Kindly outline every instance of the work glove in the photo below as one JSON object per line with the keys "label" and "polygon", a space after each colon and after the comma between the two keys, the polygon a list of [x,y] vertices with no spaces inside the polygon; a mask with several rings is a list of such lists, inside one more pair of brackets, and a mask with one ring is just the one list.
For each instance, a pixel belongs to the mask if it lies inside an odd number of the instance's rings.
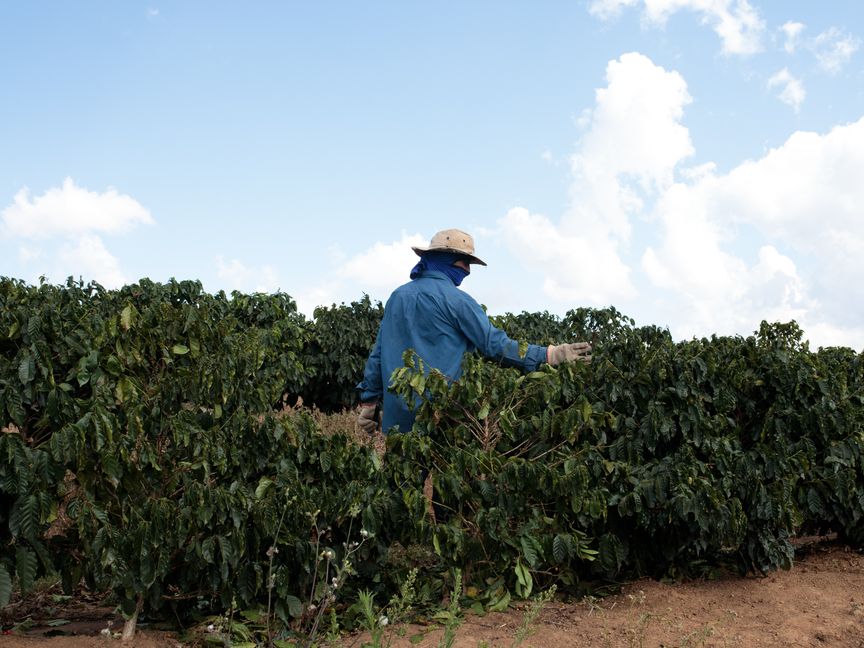
{"label": "work glove", "polygon": [[587,363],[591,362],[591,352],[592,348],[590,344],[586,342],[577,342],[572,344],[550,345],[547,349],[547,363],[552,366],[556,366],[564,362],[569,362],[578,361]]}
{"label": "work glove", "polygon": [[362,431],[368,434],[374,434],[377,427],[376,412],[377,403],[365,403],[360,405],[360,409],[357,423]]}

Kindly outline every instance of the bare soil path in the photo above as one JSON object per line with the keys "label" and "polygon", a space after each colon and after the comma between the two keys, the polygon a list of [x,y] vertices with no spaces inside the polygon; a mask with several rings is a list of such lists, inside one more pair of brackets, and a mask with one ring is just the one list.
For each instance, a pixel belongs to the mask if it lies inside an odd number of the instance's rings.
{"label": "bare soil path", "polygon": [[[818,545],[799,558],[790,571],[773,572],[767,576],[725,577],[712,581],[696,581],[674,584],[643,580],[626,586],[620,594],[599,600],[586,600],[576,603],[550,602],[532,626],[533,633],[520,645],[538,648],[588,647],[609,648],[735,647],[832,648],[864,648],[864,555],[836,545]],[[172,634],[143,631],[131,645],[97,635],[100,628],[105,628],[106,618],[96,613],[97,619],[81,618],[55,629],[36,622],[25,634],[0,637],[0,648],[102,648],[121,645],[136,648],[174,648],[184,645]],[[512,647],[525,612],[514,608],[507,612],[479,616],[467,614],[454,643],[455,648]],[[391,636],[394,648],[437,647],[443,635],[442,627],[414,625],[395,629]],[[343,648],[359,648],[366,638],[361,635],[343,638]],[[47,632],[75,632],[46,638]]]}

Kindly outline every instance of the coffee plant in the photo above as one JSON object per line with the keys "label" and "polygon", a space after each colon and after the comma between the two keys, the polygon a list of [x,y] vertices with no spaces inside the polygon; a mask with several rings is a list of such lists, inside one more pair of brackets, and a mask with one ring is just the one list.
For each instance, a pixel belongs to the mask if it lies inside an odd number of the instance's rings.
{"label": "coffee plant", "polygon": [[[310,414],[290,408],[298,399],[327,412],[351,406],[383,309],[369,299],[316,310],[308,321],[287,295],[207,294],[196,281],[141,282],[115,290],[71,280],[61,287],[2,278],[0,293],[0,605],[6,605],[15,587],[26,593],[40,575],[59,574],[68,591],[83,581],[92,588],[112,590],[127,617],[164,614],[179,618],[237,609],[256,610],[270,622],[302,633],[318,627],[323,609],[332,609],[348,623],[359,614],[358,593],[386,602],[410,576],[420,606],[451,590],[458,574],[465,592],[491,610],[546,586],[574,592],[614,579],[695,575],[722,564],[757,573],[791,564],[795,534],[836,532],[852,546],[864,546],[864,368],[861,355],[845,347],[810,350],[796,324],[763,324],[754,335],[674,341],[666,329],[636,324],[615,309],[574,309],[561,318],[547,313],[499,316],[494,321],[516,339],[537,344],[592,340],[593,363],[547,367],[526,375],[466,354],[461,379],[451,383],[409,352],[391,387],[417,404],[417,423],[411,433],[390,435],[383,459],[351,431],[323,434]],[[434,504],[431,513],[422,486],[431,474]]]}

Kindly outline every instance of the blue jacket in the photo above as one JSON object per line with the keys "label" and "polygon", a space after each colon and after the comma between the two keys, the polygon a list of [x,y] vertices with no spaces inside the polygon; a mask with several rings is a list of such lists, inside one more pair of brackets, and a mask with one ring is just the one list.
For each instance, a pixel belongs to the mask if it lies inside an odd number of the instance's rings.
{"label": "blue jacket", "polygon": [[518,343],[494,326],[478,303],[441,272],[426,270],[416,279],[396,289],[386,303],[383,319],[372,351],[366,363],[363,381],[357,385],[362,403],[376,402],[383,397],[383,431],[396,427],[403,432],[411,431],[415,415],[401,398],[385,389],[394,370],[403,366],[403,352],[411,347],[430,369],[436,368],[453,381],[460,377],[463,354],[477,349],[483,355],[504,365],[532,371],[546,360],[546,346],[530,345],[524,358],[519,356]]}

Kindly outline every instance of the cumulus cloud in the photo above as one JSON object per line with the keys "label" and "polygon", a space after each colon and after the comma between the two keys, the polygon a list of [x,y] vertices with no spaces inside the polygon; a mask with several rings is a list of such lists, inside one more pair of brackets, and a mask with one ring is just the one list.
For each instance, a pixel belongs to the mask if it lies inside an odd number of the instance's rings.
{"label": "cumulus cloud", "polygon": [[816,58],[821,68],[831,74],[836,74],[849,62],[854,54],[861,46],[861,40],[834,27],[832,27],[818,35],[809,42],[808,46]]}
{"label": "cumulus cloud", "polygon": [[[652,322],[669,326],[676,338],[713,334],[750,334],[762,321],[798,320],[813,344],[843,344],[864,348],[864,222],[859,215],[864,196],[864,120],[837,127],[827,133],[797,132],[758,159],[744,161],[724,174],[710,161],[686,168],[694,149],[683,115],[691,98],[681,75],[661,68],[640,54],[629,54],[609,63],[606,86],[596,92],[594,107],[583,115],[583,133],[572,159],[571,204],[558,220],[516,206],[498,221],[498,236],[526,268],[542,272],[544,295],[565,308],[575,303],[598,305],[613,303],[625,312],[649,314]],[[771,86],[782,92],[790,88],[788,99],[793,108],[802,100],[787,69]]]}
{"label": "cumulus cloud", "polygon": [[243,292],[256,292],[271,293],[279,290],[279,282],[277,270],[272,265],[250,266],[238,259],[226,259],[221,256],[216,257],[217,275],[226,290],[230,291],[237,290]]}
{"label": "cumulus cloud", "polygon": [[403,232],[400,239],[389,243],[377,242],[365,251],[350,258],[337,270],[338,276],[344,280],[370,287],[380,295],[391,291],[408,280],[409,271],[418,260],[417,255],[413,252],[412,247],[426,247],[429,243],[429,239],[418,234],[407,234]]}
{"label": "cumulus cloud", "polygon": [[[643,269],[652,283],[675,296],[679,308],[688,307],[688,315],[681,328],[688,333],[711,331],[745,332],[763,319],[797,319],[808,333],[811,329],[813,342],[838,344],[854,339],[856,348],[864,347],[864,337],[855,337],[864,316],[864,227],[858,206],[864,201],[864,188],[860,182],[864,169],[864,120],[835,128],[826,134],[799,132],[758,160],[744,162],[725,175],[706,174],[697,181],[672,185],[656,206],[665,231],[660,249],[647,248],[642,260]],[[738,236],[736,228],[747,228],[758,233],[767,243],[760,248],[758,259],[748,262],[742,253],[730,251]]]}
{"label": "cumulus cloud", "polygon": [[595,91],[595,107],[590,115],[589,130],[581,141],[581,150],[573,158],[574,174],[577,178],[584,177],[589,185],[595,184],[592,175],[599,173],[609,176],[625,176],[635,178],[645,190],[661,187],[671,182],[673,169],[680,160],[691,155],[694,151],[688,130],[680,123],[685,107],[692,101],[683,78],[675,71],[670,72],[655,64],[647,57],[638,53],[628,53],[609,63],[606,72],[607,87]]}
{"label": "cumulus cloud", "polygon": [[129,282],[126,276],[121,270],[119,259],[109,252],[101,238],[92,234],[88,234],[68,240],[60,244],[56,258],[52,265],[52,275],[58,278],[72,276],[86,279],[94,279],[107,288],[118,288]]}
{"label": "cumulus cloud", "polygon": [[644,20],[650,24],[663,26],[671,16],[679,11],[688,10],[699,14],[702,23],[710,26],[721,39],[723,54],[747,55],[762,51],[762,39],[765,28],[765,24],[758,12],[747,0],[592,0],[588,7],[591,14],[605,20],[618,16],[626,7],[642,7]]}
{"label": "cumulus cloud", "polygon": [[77,185],[71,178],[66,178],[61,187],[49,189],[42,195],[31,198],[29,189],[23,188],[15,195],[14,202],[2,211],[2,226],[6,236],[36,239],[44,239],[66,235],[78,235],[89,232],[124,233],[139,225],[154,223],[149,211],[134,199],[111,188],[103,192],[90,191]]}
{"label": "cumulus cloud", "polygon": [[523,260],[526,266],[543,271],[545,276],[543,288],[545,294],[561,303],[586,302],[605,305],[611,299],[625,299],[633,296],[634,290],[630,281],[629,269],[619,258],[616,239],[608,235],[590,236],[571,234],[556,226],[545,216],[531,213],[523,208],[513,208],[499,223],[506,243],[513,253]]}
{"label": "cumulus cloud", "polygon": [[103,240],[103,236],[122,235],[141,225],[150,225],[155,222],[150,212],[135,199],[112,188],[102,192],[92,191],[78,185],[70,178],[66,178],[61,186],[49,189],[41,195],[33,196],[25,186],[15,196],[12,203],[0,212],[0,237],[18,246],[19,267],[33,279],[41,275],[59,281],[71,276],[97,281],[107,287],[118,287],[127,281],[118,258],[109,251]]}
{"label": "cumulus cloud", "polygon": [[755,329],[760,320],[777,321],[800,320],[807,315],[812,304],[794,261],[771,245],[761,246],[756,261],[749,263],[728,248],[733,242],[732,233],[727,223],[706,205],[703,194],[689,186],[678,185],[669,190],[658,207],[664,229],[663,244],[660,248],[648,247],[642,255],[642,268],[647,279],[662,292],[670,306],[668,312],[675,334],[681,337],[699,336],[714,332],[725,333],[747,333]]}
{"label": "cumulus cloud", "polygon": [[592,0],[589,6],[589,12],[597,17],[606,20],[619,16],[623,9],[634,6],[639,5],[642,0]]}
{"label": "cumulus cloud", "polygon": [[806,92],[802,81],[792,76],[788,68],[784,68],[772,76],[768,81],[767,85],[769,89],[779,89],[777,96],[779,100],[791,107],[797,113],[806,97]]}
{"label": "cumulus cloud", "polygon": [[368,294],[373,300],[386,301],[392,291],[409,280],[410,269],[420,260],[411,247],[426,247],[430,239],[417,233],[411,234],[403,232],[398,240],[376,242],[361,252],[346,258],[340,249],[332,249],[330,253],[334,270],[324,275],[319,282],[294,295],[301,312],[311,316],[315,307],[354,300],[362,293]]}
{"label": "cumulus cloud", "polygon": [[598,304],[633,296],[635,292],[628,267],[621,258],[631,238],[632,218],[643,211],[645,204],[671,183],[676,165],[694,152],[688,130],[680,124],[685,107],[691,100],[684,80],[678,73],[666,71],[641,54],[630,53],[608,63],[606,76],[607,86],[596,91],[594,109],[584,115],[585,132],[571,161],[572,178],[570,207],[557,225],[542,215],[532,214],[526,209],[514,208],[499,223],[503,236],[513,254],[528,266],[546,270],[544,292],[552,298],[570,302],[580,300]]}
{"label": "cumulus cloud", "polygon": [[783,47],[788,54],[795,54],[801,46],[815,57],[820,68],[830,74],[837,74],[844,66],[848,64],[852,57],[861,48],[861,39],[834,26],[809,39],[803,40],[801,35],[807,27],[802,23],[789,21],[779,28],[785,39]]}
{"label": "cumulus cloud", "polygon": [[780,30],[783,34],[785,38],[784,45],[784,50],[789,54],[794,54],[799,45],[801,35],[805,28],[804,23],[789,21],[780,26]]}

